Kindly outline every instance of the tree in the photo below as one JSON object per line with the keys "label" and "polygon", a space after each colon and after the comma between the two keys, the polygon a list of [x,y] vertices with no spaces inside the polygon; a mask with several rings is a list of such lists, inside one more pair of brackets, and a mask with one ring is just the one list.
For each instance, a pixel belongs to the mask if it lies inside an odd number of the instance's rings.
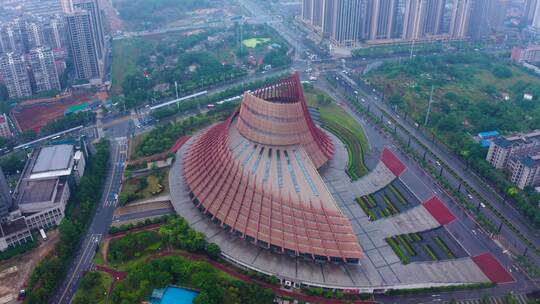
{"label": "tree", "polygon": [[214,259],[218,259],[221,253],[221,249],[220,248],[217,244],[213,243],[209,243],[206,250],[207,250],[207,254],[208,254],[210,258]]}
{"label": "tree", "polygon": [[12,153],[6,157],[0,158],[0,166],[3,170],[5,174],[10,175],[16,174],[18,170],[19,172],[23,170],[25,163],[27,158],[25,153]]}
{"label": "tree", "polygon": [[27,130],[22,133],[23,140],[24,139],[26,141],[34,140],[37,136],[37,133],[33,130]]}
{"label": "tree", "polygon": [[507,67],[505,66],[499,65],[492,69],[492,71],[493,75],[498,78],[503,79],[511,78],[513,75],[512,71]]}
{"label": "tree", "polygon": [[318,94],[316,98],[318,104],[322,106],[329,105],[331,103],[332,99],[328,96],[324,94]]}
{"label": "tree", "polygon": [[403,105],[405,102],[404,103],[404,99],[401,95],[397,94],[392,94],[394,95],[391,95],[388,101],[393,105],[398,107]]}

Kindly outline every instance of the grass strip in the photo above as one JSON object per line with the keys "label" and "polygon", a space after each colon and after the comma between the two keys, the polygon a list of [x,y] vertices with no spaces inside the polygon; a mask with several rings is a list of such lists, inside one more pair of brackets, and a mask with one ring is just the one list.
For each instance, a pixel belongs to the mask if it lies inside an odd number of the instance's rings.
{"label": "grass strip", "polygon": [[369,208],[374,208],[378,206],[378,205],[375,199],[372,195],[373,194],[369,194],[371,195],[365,196],[368,202],[368,205],[371,207]]}
{"label": "grass strip", "polygon": [[434,239],[438,246],[447,254],[448,258],[452,259],[456,257],[455,256],[454,254],[443,240],[438,236],[437,235]]}
{"label": "grass strip", "polygon": [[418,233],[411,233],[411,236],[417,241],[421,241],[423,240],[422,236]]}
{"label": "grass strip", "polygon": [[434,251],[432,247],[428,244],[423,244],[423,247],[428,254],[434,262],[439,260],[439,258]]}
{"label": "grass strip", "polygon": [[406,205],[408,204],[407,200],[405,198],[393,184],[390,184],[389,189],[390,187],[391,192],[396,196],[401,204]]}
{"label": "grass strip", "polygon": [[409,262],[409,258],[403,251],[399,245],[393,238],[389,237],[385,239],[389,245],[400,259],[403,264],[408,264]]}
{"label": "grass strip", "polygon": [[408,242],[404,236],[405,235],[398,235],[397,238],[399,242],[400,243],[404,246],[407,251],[409,255],[414,256],[418,255],[417,254],[416,251],[412,248],[411,244]]}
{"label": "grass strip", "polygon": [[369,211],[370,211],[364,200],[360,199],[356,198],[358,199],[355,199],[356,201],[360,206],[366,215],[369,215]]}
{"label": "grass strip", "polygon": [[414,240],[411,235],[412,234],[404,234],[403,237],[408,241],[406,242],[413,243],[414,241]]}
{"label": "grass strip", "polygon": [[396,214],[400,213],[399,209],[397,209],[389,197],[385,194],[384,193],[383,198],[384,200],[387,205],[387,207],[394,213],[392,214]]}
{"label": "grass strip", "polygon": [[338,123],[334,121],[325,120],[325,124],[324,127],[338,137],[345,145],[347,149],[349,157],[347,168],[347,172],[351,179],[355,180],[362,176],[366,175],[369,171],[367,167],[365,166],[363,156],[363,151],[364,149],[360,140],[349,130]]}

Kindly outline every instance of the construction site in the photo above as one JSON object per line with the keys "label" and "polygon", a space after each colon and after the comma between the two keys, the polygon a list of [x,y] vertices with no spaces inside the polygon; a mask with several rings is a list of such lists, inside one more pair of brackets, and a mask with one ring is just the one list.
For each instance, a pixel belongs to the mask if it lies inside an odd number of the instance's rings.
{"label": "construction site", "polygon": [[[12,110],[10,114],[18,130],[21,132],[32,130],[38,132],[46,125],[64,116],[69,113],[73,113],[78,110],[90,109],[92,105],[99,105],[106,101],[109,97],[107,92],[97,91],[77,91],[55,96],[56,97],[26,100],[19,103]],[[88,107],[82,106],[87,105]]]}

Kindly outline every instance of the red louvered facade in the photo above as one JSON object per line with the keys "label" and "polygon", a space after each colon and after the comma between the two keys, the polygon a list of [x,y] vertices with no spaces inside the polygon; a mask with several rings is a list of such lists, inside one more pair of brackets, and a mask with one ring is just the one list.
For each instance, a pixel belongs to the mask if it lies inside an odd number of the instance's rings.
{"label": "red louvered facade", "polygon": [[184,175],[192,199],[199,209],[227,229],[256,244],[281,253],[308,257],[319,260],[356,263],[363,256],[362,251],[348,218],[342,214],[334,199],[328,190],[317,170],[332,158],[334,150],[331,138],[313,123],[305,102],[298,73],[286,79],[251,93],[246,91],[240,110],[226,121],[211,128],[195,138],[185,155]]}

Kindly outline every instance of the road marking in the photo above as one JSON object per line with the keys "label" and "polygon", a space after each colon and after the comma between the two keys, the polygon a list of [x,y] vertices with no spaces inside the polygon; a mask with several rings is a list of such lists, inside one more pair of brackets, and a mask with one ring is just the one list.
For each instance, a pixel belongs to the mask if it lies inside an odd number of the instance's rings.
{"label": "road marking", "polygon": [[83,261],[85,261],[85,257],[89,254],[93,253],[93,251],[94,247],[101,237],[101,234],[92,234],[85,247],[81,258],[75,268],[67,284],[66,288],[64,292],[61,296],[59,302],[62,303],[64,298],[68,292],[72,287],[71,287],[73,280],[77,277],[75,276],[80,275],[79,270]]}

